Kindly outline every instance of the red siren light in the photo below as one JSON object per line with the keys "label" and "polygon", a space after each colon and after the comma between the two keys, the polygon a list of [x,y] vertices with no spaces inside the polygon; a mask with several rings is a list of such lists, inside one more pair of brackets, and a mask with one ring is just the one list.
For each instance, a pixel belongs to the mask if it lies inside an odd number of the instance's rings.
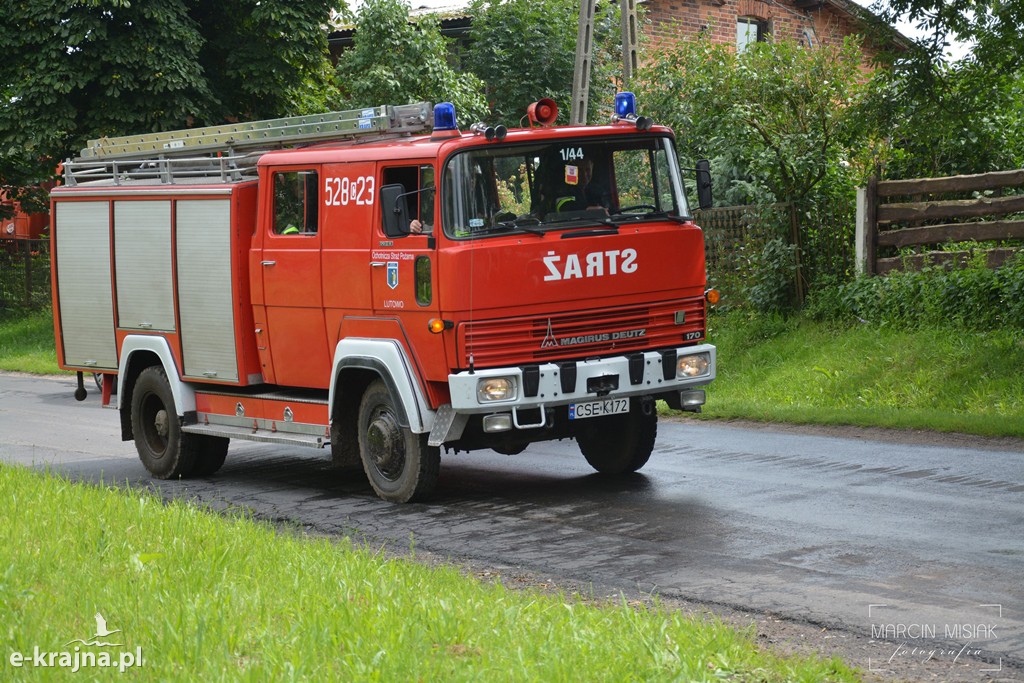
{"label": "red siren light", "polygon": [[554,124],[557,118],[558,112],[558,107],[554,100],[547,98],[543,98],[527,106],[527,115],[531,125],[536,124],[543,126],[550,126]]}

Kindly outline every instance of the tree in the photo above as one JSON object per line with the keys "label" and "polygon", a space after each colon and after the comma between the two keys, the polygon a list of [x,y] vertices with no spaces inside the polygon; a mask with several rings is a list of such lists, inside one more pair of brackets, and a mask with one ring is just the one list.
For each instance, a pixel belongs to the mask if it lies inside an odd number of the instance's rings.
{"label": "tree", "polygon": [[1024,22],[1024,0],[885,0],[876,0],[871,9],[889,23],[894,25],[898,19],[906,19],[916,24],[923,34],[930,36],[922,41],[923,59],[927,62],[940,61],[944,49],[951,38],[974,45],[971,58],[990,71],[999,71],[1004,74],[1016,71],[1024,62],[1024,34],[1020,30]]}
{"label": "tree", "polygon": [[330,0],[230,0],[214,3],[197,0],[74,0],[58,4],[17,0],[5,4],[6,30],[0,33],[0,174],[0,184],[7,187],[37,182],[53,172],[56,161],[78,153],[88,139],[322,110],[329,92],[327,44],[323,24],[329,12]]}
{"label": "tree", "polygon": [[686,158],[713,157],[733,168],[727,194],[739,187],[753,199],[802,202],[829,174],[829,170],[849,161],[852,144],[862,132],[853,106],[861,97],[860,47],[855,39],[848,38],[841,47],[824,46],[810,51],[791,41],[757,43],[739,55],[726,46],[712,44],[704,37],[666,49],[640,71],[640,97],[655,120],[675,127]]}
{"label": "tree", "polygon": [[988,71],[975,62],[969,60],[954,64],[935,62],[925,74],[900,64],[874,77],[861,111],[863,121],[884,134],[876,136],[878,143],[874,158],[883,178],[931,177],[975,173],[1019,167],[1024,163],[1024,72],[1006,74]]}
{"label": "tree", "polygon": [[[563,109],[559,116],[563,122],[569,120],[578,26],[579,0],[473,0],[469,12],[474,17],[471,32],[471,41],[463,62],[485,82],[492,121],[515,125],[525,114],[529,104],[543,97],[553,98]],[[618,3],[598,3],[595,16],[593,70],[591,76],[589,118],[595,117],[602,106],[610,113],[614,89],[614,74],[619,73],[621,52]]]}
{"label": "tree", "polygon": [[416,22],[410,22],[407,5],[398,0],[369,0],[358,10],[352,48],[341,54],[337,63],[336,82],[344,106],[353,108],[386,104],[404,104],[419,101],[448,101],[454,103],[462,124],[480,120],[487,113],[480,80],[471,73],[459,72],[448,63],[448,43],[441,35],[436,20],[428,17]]}

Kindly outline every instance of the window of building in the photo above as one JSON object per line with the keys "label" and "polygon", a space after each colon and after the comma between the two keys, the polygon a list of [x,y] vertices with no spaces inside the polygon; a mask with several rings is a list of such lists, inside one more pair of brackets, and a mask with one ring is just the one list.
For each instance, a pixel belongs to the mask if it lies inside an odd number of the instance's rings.
{"label": "window of building", "polygon": [[769,33],[768,22],[754,17],[739,17],[737,20],[737,53],[743,53],[752,43],[766,41]]}

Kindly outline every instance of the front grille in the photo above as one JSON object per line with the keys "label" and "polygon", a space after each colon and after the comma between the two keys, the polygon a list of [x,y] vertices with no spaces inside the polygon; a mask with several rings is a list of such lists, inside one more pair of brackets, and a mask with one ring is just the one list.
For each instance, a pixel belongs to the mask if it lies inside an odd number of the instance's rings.
{"label": "front grille", "polygon": [[[702,297],[687,300],[645,305],[594,309],[546,315],[476,321],[459,325],[459,348],[464,367],[468,367],[471,355],[475,367],[495,367],[521,365],[571,358],[603,357],[650,349],[664,348],[703,341],[705,308]],[[685,323],[677,324],[675,314],[680,311],[685,312]]]}

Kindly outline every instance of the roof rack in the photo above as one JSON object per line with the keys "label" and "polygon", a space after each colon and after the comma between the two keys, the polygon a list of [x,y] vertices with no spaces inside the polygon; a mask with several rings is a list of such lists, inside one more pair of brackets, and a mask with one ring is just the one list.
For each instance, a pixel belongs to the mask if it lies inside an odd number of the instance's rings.
{"label": "roof rack", "polygon": [[163,158],[185,155],[194,155],[198,152],[228,152],[233,154],[243,150],[264,149],[292,146],[304,143],[372,134],[420,132],[429,129],[431,124],[431,106],[426,101],[414,104],[393,106],[387,105],[304,116],[299,116],[157,133],[90,140],[77,161],[108,159],[123,159],[151,157],[155,154]]}
{"label": "roof rack", "polygon": [[422,102],[408,105],[385,105],[374,107],[175,131],[90,140],[78,158],[64,162],[65,185],[72,187],[85,182],[110,185],[221,182],[238,182],[256,177],[256,164],[262,153],[274,149],[321,141],[351,139],[364,136],[406,134],[430,130],[432,122],[430,102]]}

